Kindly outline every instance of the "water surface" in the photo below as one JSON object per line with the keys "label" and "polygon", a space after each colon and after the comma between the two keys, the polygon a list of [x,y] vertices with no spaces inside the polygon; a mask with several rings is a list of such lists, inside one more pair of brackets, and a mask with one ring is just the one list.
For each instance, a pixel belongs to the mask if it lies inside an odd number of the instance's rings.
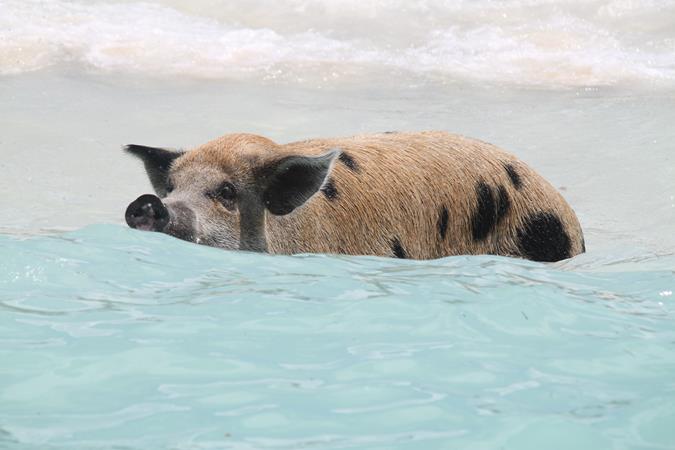
{"label": "water surface", "polygon": [[626,260],[597,265],[587,255],[555,266],[491,256],[448,258],[427,263],[378,258],[307,255],[285,257],[221,251],[116,226],[95,226],[56,237],[1,238],[1,294],[2,323],[0,413],[2,441],[7,448],[134,448],[519,448],[672,448],[675,413],[675,342],[672,257],[642,261]]}
{"label": "water surface", "polygon": [[[0,0],[0,448],[13,450],[350,448],[397,449],[673,449],[675,441],[675,160],[675,12],[672,1],[425,1],[232,1],[65,1]],[[280,142],[383,131],[436,129],[464,134],[497,144],[527,162],[555,185],[576,210],[584,229],[588,253],[550,265],[492,256],[461,256],[432,261],[322,255],[275,256],[222,251],[124,227],[122,214],[128,202],[151,189],[141,166],[119,149],[128,142],[188,149],[228,132],[253,132]]]}

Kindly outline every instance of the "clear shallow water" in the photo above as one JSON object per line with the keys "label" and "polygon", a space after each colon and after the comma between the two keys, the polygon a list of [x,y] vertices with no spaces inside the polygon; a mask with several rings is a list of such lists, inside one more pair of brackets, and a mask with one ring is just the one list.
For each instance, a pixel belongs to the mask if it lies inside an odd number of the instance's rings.
{"label": "clear shallow water", "polygon": [[[587,89],[543,90],[459,83],[416,85],[413,79],[402,79],[400,89],[374,79],[359,85],[322,88],[275,86],[247,83],[175,81],[158,82],[142,78],[89,77],[76,70],[4,77],[0,82],[0,114],[5,124],[0,140],[0,352],[0,448],[23,449],[376,448],[505,448],[509,449],[574,448],[672,449],[675,414],[673,293],[675,289],[675,182],[673,158],[675,103],[672,91]],[[133,142],[190,148],[223,132],[254,131],[282,142],[314,136],[335,136],[394,129],[444,129],[486,139],[514,152],[558,186],[582,219],[589,253],[553,267],[496,257],[464,257],[425,262],[319,256],[274,257],[217,251],[121,227],[125,204],[150,188],[141,167],[118,150],[121,144]]]}
{"label": "clear shallow water", "polygon": [[672,448],[675,437],[675,397],[674,256],[618,259],[584,256],[554,266],[497,257],[457,257],[425,262],[312,255],[281,257],[224,251],[192,245],[161,235],[106,224],[56,236],[21,239],[0,235],[0,354],[0,447],[13,449],[284,448],[563,448]]}
{"label": "clear shallow water", "polygon": [[[410,448],[531,449],[554,448],[675,449],[675,324],[673,319],[675,282],[675,5],[672,1],[398,1],[289,0],[284,2],[191,0],[133,1],[0,0],[0,449]],[[121,154],[120,145],[131,143],[189,148],[228,132],[254,132],[281,142],[382,131],[443,129],[492,142],[516,154],[557,186],[575,209],[584,228],[588,253],[554,266],[482,255],[423,262],[313,255],[282,257],[224,252],[122,227],[122,214],[129,201],[151,189],[139,164]]]}

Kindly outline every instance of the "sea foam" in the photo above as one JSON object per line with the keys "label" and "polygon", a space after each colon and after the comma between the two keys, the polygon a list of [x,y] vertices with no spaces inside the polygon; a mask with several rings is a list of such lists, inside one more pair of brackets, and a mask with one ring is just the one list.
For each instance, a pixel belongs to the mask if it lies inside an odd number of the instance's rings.
{"label": "sea foam", "polygon": [[675,3],[662,1],[631,2],[626,0],[584,2],[559,0],[540,2],[518,0],[502,2],[428,1],[411,5],[397,0],[366,2],[327,0],[266,3],[240,0],[223,5],[202,1],[169,0],[151,3],[1,0],[0,9],[0,74],[17,74],[68,64],[87,71],[198,78],[253,78],[300,82],[317,79],[336,81],[357,78],[374,71],[446,80],[460,79],[534,85],[612,85],[630,83],[669,85],[675,84]]}

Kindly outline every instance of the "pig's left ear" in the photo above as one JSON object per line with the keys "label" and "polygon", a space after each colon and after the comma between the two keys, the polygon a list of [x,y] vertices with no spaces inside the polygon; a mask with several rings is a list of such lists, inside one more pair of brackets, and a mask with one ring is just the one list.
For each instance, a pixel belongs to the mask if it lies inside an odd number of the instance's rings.
{"label": "pig's left ear", "polygon": [[340,150],[332,150],[324,154],[317,156],[288,156],[276,161],[264,168],[259,179],[263,187],[263,200],[265,207],[274,215],[286,215],[303,204],[320,189],[327,177],[336,158],[340,154]]}
{"label": "pig's left ear", "polygon": [[139,158],[143,161],[149,179],[158,196],[165,197],[168,192],[168,175],[171,165],[175,159],[181,156],[183,152],[174,151],[161,148],[143,146],[130,144],[124,147],[125,151]]}

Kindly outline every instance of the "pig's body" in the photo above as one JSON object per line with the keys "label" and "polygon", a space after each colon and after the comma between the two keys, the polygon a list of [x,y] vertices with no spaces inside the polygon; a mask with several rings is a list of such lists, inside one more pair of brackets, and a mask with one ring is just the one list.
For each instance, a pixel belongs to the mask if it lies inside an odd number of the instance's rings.
{"label": "pig's body", "polygon": [[[222,225],[239,230],[242,236],[255,227],[254,245],[246,247],[243,237],[237,239],[240,248],[265,250],[271,253],[328,253],[389,256],[403,258],[426,259],[463,254],[492,254],[513,256],[542,261],[555,261],[571,257],[584,251],[582,230],[573,210],[553,187],[525,164],[512,155],[484,142],[442,132],[388,133],[337,139],[318,139],[279,145],[261,137],[250,135],[227,135],[185,154],[172,163],[171,172],[185,173],[182,183],[214,168],[224,171],[245,197],[268,199],[270,194],[244,195],[245,186],[266,185],[269,176],[258,168],[285,157],[333,155],[319,190],[289,212],[269,205],[270,200],[261,200],[265,211],[247,213],[239,199],[241,217],[228,217]],[[190,199],[177,196],[175,202],[190,203]],[[262,218],[254,220],[242,219],[245,215]],[[262,192],[264,188],[250,188],[252,192]]]}
{"label": "pig's body", "polygon": [[[292,154],[320,154],[337,147],[342,153],[322,189],[301,208],[286,216],[267,215],[267,228],[269,250],[274,253],[330,253],[367,254],[427,259],[463,254],[496,254],[548,260],[564,259],[582,252],[582,232],[574,212],[562,197],[548,182],[513,156],[489,144],[447,133],[432,132],[411,134],[396,133],[365,136],[343,139],[313,140],[282,146],[283,151]],[[555,230],[540,230],[551,235],[545,244],[546,248],[528,255],[519,237],[528,220],[539,214],[550,214]]]}

